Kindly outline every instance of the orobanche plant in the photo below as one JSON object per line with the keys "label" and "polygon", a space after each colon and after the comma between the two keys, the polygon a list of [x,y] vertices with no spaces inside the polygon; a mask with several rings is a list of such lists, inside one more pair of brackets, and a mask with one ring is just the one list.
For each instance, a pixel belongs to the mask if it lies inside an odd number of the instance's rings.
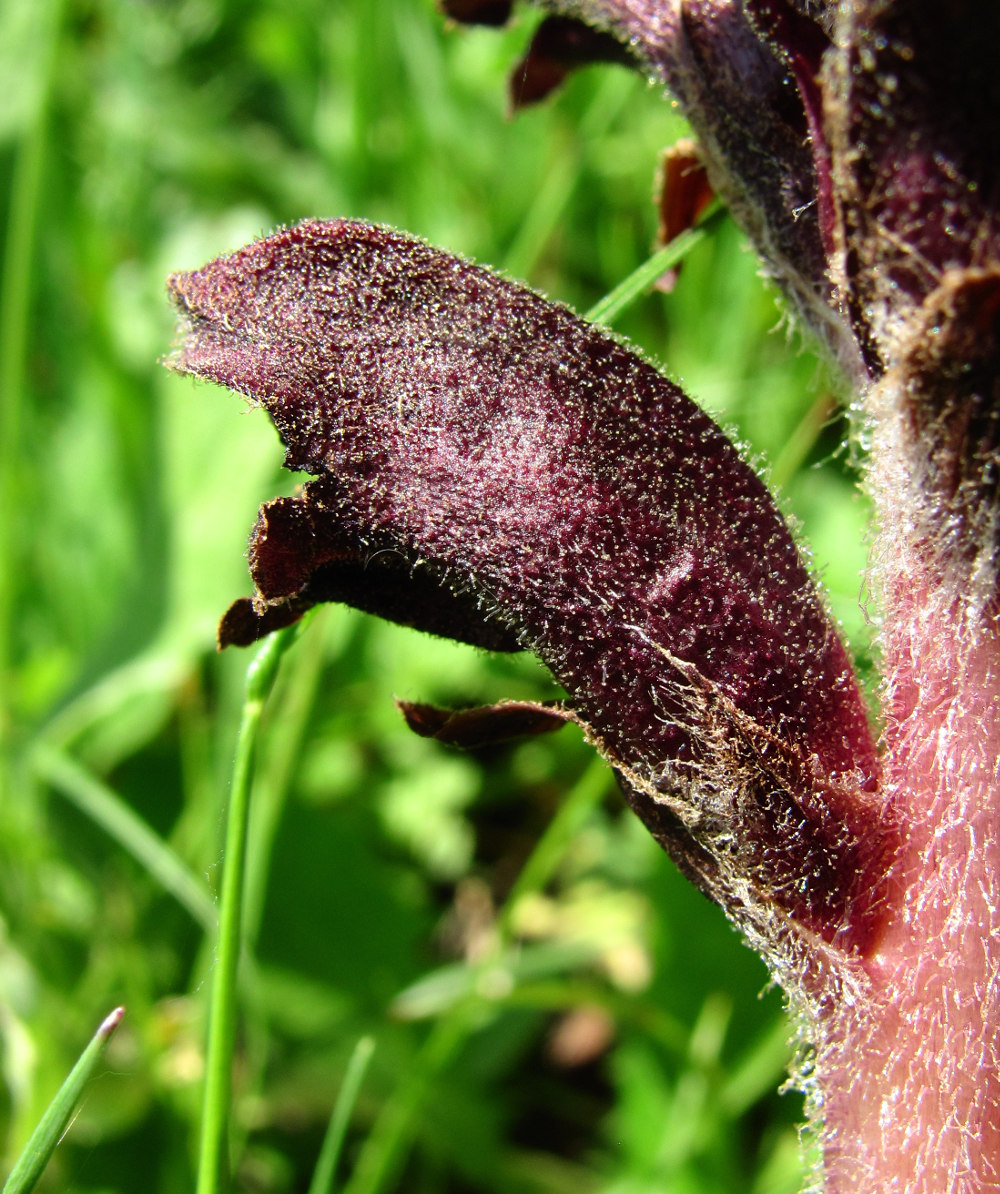
{"label": "orobanche plant", "polygon": [[[183,332],[172,366],[230,387],[266,407],[287,447],[286,465],[315,476],[299,495],[264,505],[250,541],[255,597],[235,602],[221,622],[220,642],[247,644],[323,601],[339,601],[485,649],[535,651],[569,694],[558,707],[514,703],[456,714],[418,705],[405,709],[414,728],[461,744],[574,721],[617,772],[627,800],[687,875],[724,908],[783,984],[812,1044],[807,1089],[822,1139],[824,1188],[831,1193],[1000,1191],[1000,883],[1000,645],[997,596],[1000,481],[1000,6],[959,0],[581,0],[552,7],[515,75],[515,99],[539,99],[577,62],[625,58],[668,86],[692,124],[708,180],[756,244],[768,273],[850,382],[877,516],[870,579],[881,607],[881,722],[873,732],[846,652],[770,494],[724,435],[677,387],[607,333],[516,284],[392,230],[344,221],[304,223],[170,281]],[[511,6],[503,0],[451,0],[452,18],[502,24]]]}

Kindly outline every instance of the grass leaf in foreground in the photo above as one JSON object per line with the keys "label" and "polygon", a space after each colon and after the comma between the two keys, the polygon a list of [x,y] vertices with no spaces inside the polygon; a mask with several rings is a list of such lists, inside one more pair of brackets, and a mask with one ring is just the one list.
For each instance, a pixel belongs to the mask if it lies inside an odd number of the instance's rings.
{"label": "grass leaf in foreground", "polygon": [[56,1147],[62,1138],[79,1104],[85,1087],[93,1076],[103,1056],[107,1043],[123,1017],[125,1009],[119,1006],[106,1017],[50,1104],[14,1166],[3,1188],[2,1194],[25,1194],[34,1189]]}

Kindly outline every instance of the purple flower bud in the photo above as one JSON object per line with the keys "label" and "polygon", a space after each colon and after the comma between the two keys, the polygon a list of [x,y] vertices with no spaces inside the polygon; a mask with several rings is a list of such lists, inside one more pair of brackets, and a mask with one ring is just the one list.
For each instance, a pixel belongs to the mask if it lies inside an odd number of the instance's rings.
{"label": "purple flower bud", "polygon": [[[700,140],[699,152],[711,183],[755,242],[772,277],[863,393],[878,423],[900,423],[906,432],[895,445],[906,453],[903,479],[915,496],[904,521],[916,538],[934,544],[925,551],[935,575],[949,574],[956,588],[982,584],[984,560],[995,584],[996,462],[992,382],[997,360],[990,316],[973,317],[968,296],[981,293],[1000,256],[1000,101],[994,48],[1000,41],[1000,8],[964,0],[844,0],[562,0],[553,7],[567,16],[544,20],[521,69],[537,81],[562,76],[574,59],[561,46],[585,41],[582,26],[616,38],[647,72],[670,87]],[[974,340],[985,319],[987,339],[974,347],[976,375],[953,385],[953,373],[964,366],[952,346]],[[870,387],[892,374],[873,399]]]}
{"label": "purple flower bud", "polygon": [[264,506],[250,546],[256,597],[237,604],[222,623],[221,641],[249,641],[321,600],[342,600],[419,628],[491,647],[536,651],[570,695],[567,710],[530,714],[536,725],[564,716],[575,719],[618,772],[630,803],[685,870],[755,935],[780,942],[793,924],[847,949],[866,949],[877,937],[893,830],[877,797],[876,752],[846,654],[767,489],[717,427],[676,387],[614,339],[526,289],[390,230],[346,222],[300,224],[169,283],[184,329],[172,367],[227,385],[266,407],[287,449],[286,465],[316,475],[302,493]]}
{"label": "purple flower bud", "polygon": [[891,365],[906,338],[906,322],[949,270],[995,265],[1000,231],[1000,169],[995,148],[1000,142],[1000,84],[995,61],[1000,28],[1000,8],[962,0],[948,2],[871,0],[840,7],[836,28],[836,48],[823,64],[824,118],[840,215],[838,281],[851,302],[856,325],[868,327],[884,359]]}

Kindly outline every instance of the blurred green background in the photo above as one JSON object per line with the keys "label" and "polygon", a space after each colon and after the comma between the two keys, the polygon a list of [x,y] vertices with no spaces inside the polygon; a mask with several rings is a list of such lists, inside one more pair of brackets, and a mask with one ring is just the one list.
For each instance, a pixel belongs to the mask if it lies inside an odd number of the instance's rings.
{"label": "blurred green background", "polygon": [[[163,280],[288,221],[345,214],[390,223],[506,271],[583,310],[647,257],[655,235],[654,176],[659,152],[685,131],[668,98],[618,67],[583,71],[544,107],[506,118],[506,77],[538,16],[525,9],[506,32],[449,28],[428,0],[0,0],[0,544],[0,1000],[3,1172],[99,1019],[120,1002],[129,1013],[43,1186],[67,1192],[175,1192],[192,1188],[222,822],[247,655],[214,653],[214,623],[231,598],[249,591],[244,545],[259,502],[294,486],[269,423],[232,395],[170,375],[158,365],[174,335]],[[266,720],[254,806],[235,1107],[236,1188],[247,1191],[306,1191],[350,1051],[368,1033],[376,1047],[351,1124],[343,1172],[351,1193],[790,1194],[801,1186],[798,1095],[777,1096],[789,1053],[779,993],[718,912],[686,885],[633,818],[574,730],[486,755],[460,755],[408,734],[391,697],[458,705],[557,692],[530,658],[492,658],[332,607],[322,611],[287,657]],[[688,258],[674,293],[644,298],[619,325],[772,469],[864,667],[867,632],[858,600],[866,523],[824,371],[788,332],[738,233],[728,222]],[[579,822],[553,838],[549,881],[522,898],[506,899],[539,837],[568,798]]]}

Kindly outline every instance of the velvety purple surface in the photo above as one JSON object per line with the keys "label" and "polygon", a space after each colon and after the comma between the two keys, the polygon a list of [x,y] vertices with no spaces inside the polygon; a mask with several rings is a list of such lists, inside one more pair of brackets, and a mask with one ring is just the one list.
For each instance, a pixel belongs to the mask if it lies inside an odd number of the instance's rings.
{"label": "velvety purple surface", "polygon": [[408,624],[487,645],[531,648],[550,666],[594,739],[623,776],[630,799],[653,831],[714,896],[729,902],[733,875],[745,872],[762,896],[829,936],[860,942],[870,931],[885,843],[868,795],[876,786],[876,753],[847,657],[765,487],[716,426],[676,387],[605,333],[521,287],[393,231],[349,222],[302,224],[170,282],[186,328],[174,367],[223,383],[266,405],[287,447],[287,465],[317,475],[302,496],[265,506],[250,549],[259,598],[236,608],[240,642],[294,617],[315,600],[340,598]]}

